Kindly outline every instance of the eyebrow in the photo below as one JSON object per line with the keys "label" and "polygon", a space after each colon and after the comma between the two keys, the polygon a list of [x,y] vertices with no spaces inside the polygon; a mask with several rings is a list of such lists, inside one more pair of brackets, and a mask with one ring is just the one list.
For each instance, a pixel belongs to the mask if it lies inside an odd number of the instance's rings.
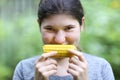
{"label": "eyebrow", "polygon": [[[75,25],[70,25],[72,24],[63,26],[64,27],[70,27],[68,26],[72,27],[75,27]],[[44,28],[51,27],[53,27],[53,25],[45,25]]]}
{"label": "eyebrow", "polygon": [[75,27],[75,25],[67,25],[63,27],[69,27],[67,26],[74,27]]}
{"label": "eyebrow", "polygon": [[50,25],[45,25],[44,28],[49,27],[53,27]]}

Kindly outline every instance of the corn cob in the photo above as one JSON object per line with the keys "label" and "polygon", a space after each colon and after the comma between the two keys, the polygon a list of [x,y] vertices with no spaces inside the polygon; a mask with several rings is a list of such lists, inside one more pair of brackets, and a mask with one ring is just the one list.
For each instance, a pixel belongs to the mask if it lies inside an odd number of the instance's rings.
{"label": "corn cob", "polygon": [[67,51],[70,49],[75,49],[77,48],[73,45],[44,45],[43,48],[43,52],[46,53],[53,51],[57,51],[57,54],[54,56],[52,56],[56,58],[63,57],[70,57],[74,56]]}

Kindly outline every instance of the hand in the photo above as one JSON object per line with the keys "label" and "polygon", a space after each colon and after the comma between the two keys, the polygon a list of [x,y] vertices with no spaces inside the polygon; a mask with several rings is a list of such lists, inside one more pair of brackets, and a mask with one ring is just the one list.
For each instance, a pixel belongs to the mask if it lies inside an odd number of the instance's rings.
{"label": "hand", "polygon": [[57,53],[55,52],[49,52],[51,53],[42,54],[38,60],[36,61],[35,66],[35,76],[34,80],[49,80],[49,76],[56,73],[57,71],[57,62],[53,59],[49,58],[55,55]]}
{"label": "hand", "polygon": [[74,56],[71,58],[70,57],[70,62],[68,70],[68,72],[74,76],[74,80],[88,80],[88,69],[87,62],[81,52],[80,52],[76,50],[69,50],[70,53],[76,55]]}

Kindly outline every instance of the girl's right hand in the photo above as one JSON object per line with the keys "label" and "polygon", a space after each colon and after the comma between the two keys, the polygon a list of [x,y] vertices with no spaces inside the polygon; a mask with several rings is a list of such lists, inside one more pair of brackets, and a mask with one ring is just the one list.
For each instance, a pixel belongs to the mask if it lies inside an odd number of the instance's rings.
{"label": "girl's right hand", "polygon": [[56,55],[57,52],[49,52],[51,53],[46,53],[41,55],[39,59],[36,61],[35,66],[35,76],[34,80],[49,80],[49,76],[55,74],[57,71],[57,64],[56,60],[55,60],[49,57],[55,56],[53,55]]}

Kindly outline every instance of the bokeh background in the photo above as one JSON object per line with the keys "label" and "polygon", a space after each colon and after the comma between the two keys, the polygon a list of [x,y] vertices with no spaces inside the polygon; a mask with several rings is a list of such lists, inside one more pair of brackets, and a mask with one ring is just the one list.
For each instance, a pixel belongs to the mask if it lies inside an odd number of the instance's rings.
{"label": "bokeh background", "polygon": [[[37,22],[37,11],[39,0],[0,0],[0,80],[12,80],[12,78],[15,67],[20,60],[34,56],[42,53],[42,43],[41,36]],[[109,61],[113,69],[116,80],[120,80],[120,27],[120,0],[81,0],[84,8],[85,10],[85,28],[83,32],[82,32],[80,45],[83,51],[89,54],[90,54],[102,57]]]}

